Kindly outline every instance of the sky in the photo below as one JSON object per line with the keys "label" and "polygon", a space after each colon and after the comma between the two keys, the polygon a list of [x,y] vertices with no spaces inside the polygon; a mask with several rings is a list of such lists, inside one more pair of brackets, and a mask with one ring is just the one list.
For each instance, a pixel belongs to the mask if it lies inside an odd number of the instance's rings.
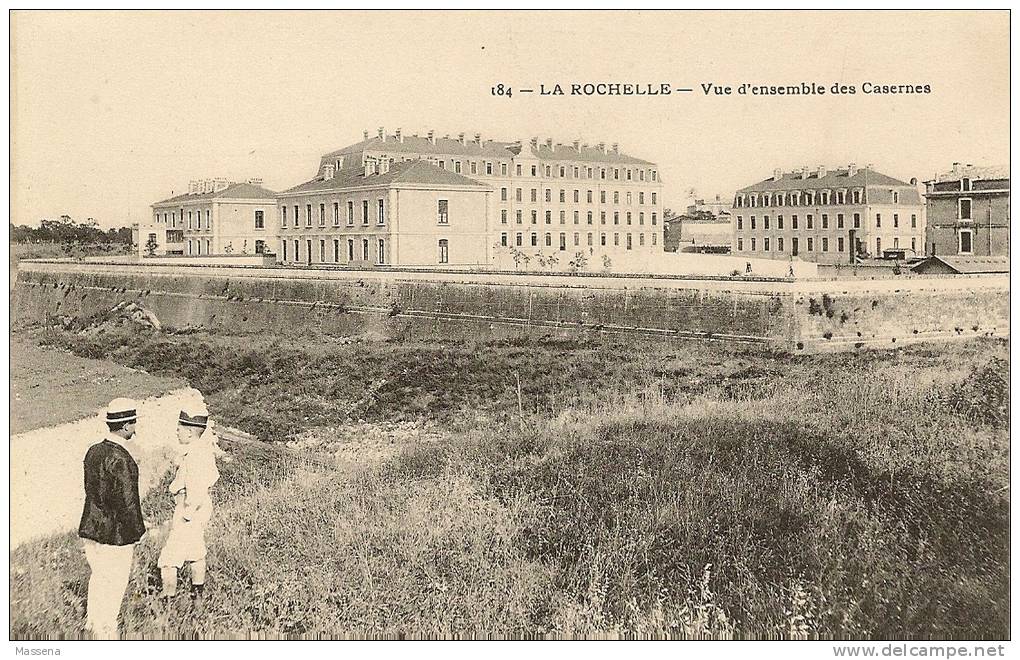
{"label": "sky", "polygon": [[[769,177],[775,168],[868,165],[895,178],[926,180],[954,163],[1005,164],[1009,162],[1009,12],[803,12],[799,11],[597,12],[123,12],[15,11],[11,23],[12,223],[29,225],[66,213],[79,220],[94,218],[105,228],[148,219],[151,203],[186,190],[191,179],[261,177],[267,187],[280,191],[313,177],[321,154],[361,140],[363,130],[482,134],[484,138],[620,143],[620,151],[657,163],[664,182],[664,207],[683,208],[692,190],[700,197],[729,196],[737,189]],[[515,90],[588,82],[613,82],[695,89],[664,96],[543,96]],[[736,94],[739,85],[787,85],[805,83],[855,85],[856,95],[758,96]],[[929,95],[877,95],[861,93],[862,83],[931,85]],[[732,86],[732,95],[704,96],[701,84]],[[501,82],[517,92],[510,98],[492,96],[491,87]]]}

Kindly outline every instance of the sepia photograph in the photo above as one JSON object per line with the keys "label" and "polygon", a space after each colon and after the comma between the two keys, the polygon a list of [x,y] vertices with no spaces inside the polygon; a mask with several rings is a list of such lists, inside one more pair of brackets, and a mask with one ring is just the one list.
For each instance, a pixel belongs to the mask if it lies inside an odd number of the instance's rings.
{"label": "sepia photograph", "polygon": [[1010,526],[1010,10],[72,10],[9,10],[9,652],[13,655],[138,652],[89,640],[181,641],[658,640],[699,644],[696,657],[770,648],[771,657],[1004,657],[1011,637]]}

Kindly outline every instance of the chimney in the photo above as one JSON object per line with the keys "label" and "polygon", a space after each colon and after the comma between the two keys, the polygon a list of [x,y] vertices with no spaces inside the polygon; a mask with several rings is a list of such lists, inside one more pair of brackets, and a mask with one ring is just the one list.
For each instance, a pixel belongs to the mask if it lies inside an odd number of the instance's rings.
{"label": "chimney", "polygon": [[370,159],[365,159],[363,163],[364,169],[364,176],[366,177],[370,176],[375,173],[376,169],[375,168],[376,162]]}
{"label": "chimney", "polygon": [[323,167],[323,180],[330,180],[334,177],[335,167],[333,163],[326,163]]}
{"label": "chimney", "polygon": [[573,142],[573,147],[575,151],[579,151],[580,143],[580,141],[576,140],[574,141]]}
{"label": "chimney", "polygon": [[388,159],[384,158],[379,162],[378,166],[378,170],[379,174],[385,174],[388,172],[390,163]]}
{"label": "chimney", "polygon": [[801,169],[801,179],[805,180],[809,178],[809,170],[808,166],[803,166]]}
{"label": "chimney", "polygon": [[395,132],[395,136],[398,142],[399,142],[403,143],[403,139],[402,130],[399,126]]}
{"label": "chimney", "polygon": [[386,139],[386,137],[384,127],[379,127],[378,130],[378,136],[384,143]]}
{"label": "chimney", "polygon": [[214,192],[218,192],[224,190],[230,186],[230,182],[223,178],[218,178],[214,180]]}
{"label": "chimney", "polygon": [[783,174],[782,170],[780,168],[776,168],[775,170],[774,168],[773,179],[774,181],[778,181],[782,178]]}
{"label": "chimney", "polygon": [[612,149],[613,153],[618,154],[619,152],[619,144],[617,143],[613,143],[612,145]]}
{"label": "chimney", "polygon": [[553,142],[552,138],[547,138],[545,142],[547,147],[551,150],[553,147]]}
{"label": "chimney", "polygon": [[458,134],[458,141],[459,141],[461,145],[466,145],[466,142],[465,133],[462,132]]}
{"label": "chimney", "polygon": [[369,132],[368,130],[364,130],[363,133],[363,137],[364,141],[367,141],[369,138]]}
{"label": "chimney", "polygon": [[821,165],[818,167],[817,176],[820,180],[826,176],[827,176],[827,168],[825,165]]}
{"label": "chimney", "polygon": [[481,133],[476,133],[474,136],[475,141],[479,146],[479,147],[483,146],[483,142]]}
{"label": "chimney", "polygon": [[597,146],[597,147],[600,152],[605,153],[606,149],[606,143],[604,142],[599,142]]}
{"label": "chimney", "polygon": [[855,163],[850,163],[848,169],[848,177],[852,177],[856,175],[857,171],[857,167]]}
{"label": "chimney", "polygon": [[530,141],[531,148],[534,150],[537,150],[538,144],[538,138],[536,137],[532,137]]}
{"label": "chimney", "polygon": [[433,130],[429,130],[427,134],[427,138],[430,144],[434,145],[436,144],[435,137],[435,133]]}
{"label": "chimney", "polygon": [[252,185],[261,186],[263,183],[263,179],[260,177],[247,178],[246,183]]}
{"label": "chimney", "polygon": [[952,170],[953,174],[959,174],[960,172],[960,165],[962,165],[958,162],[954,162],[953,165]]}
{"label": "chimney", "polygon": [[188,187],[188,195],[196,194],[198,190],[198,182],[194,180],[190,180]]}

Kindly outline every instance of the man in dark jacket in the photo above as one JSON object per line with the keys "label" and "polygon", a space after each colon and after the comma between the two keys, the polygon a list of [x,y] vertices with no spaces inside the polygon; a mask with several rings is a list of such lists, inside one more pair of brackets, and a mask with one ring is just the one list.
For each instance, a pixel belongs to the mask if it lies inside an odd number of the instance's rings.
{"label": "man in dark jacket", "polygon": [[134,546],[145,533],[138,488],[138,466],[123,444],[134,436],[137,417],[135,401],[119,398],[111,402],[106,413],[108,432],[104,440],[90,447],[84,460],[85,503],[78,534],[83,540],[85,554],[91,570],[88,591],[86,626],[96,638],[113,639],[117,638],[117,618],[130,575]]}

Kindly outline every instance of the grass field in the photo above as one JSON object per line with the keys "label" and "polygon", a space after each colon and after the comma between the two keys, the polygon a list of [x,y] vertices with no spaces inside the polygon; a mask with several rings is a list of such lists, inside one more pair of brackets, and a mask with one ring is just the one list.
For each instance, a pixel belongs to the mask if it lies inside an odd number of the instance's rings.
{"label": "grass field", "polygon": [[[201,614],[183,597],[165,614],[156,607],[155,541],[143,542],[123,616],[127,635],[150,637],[243,634],[578,636],[617,635],[779,638],[1003,638],[1009,636],[1008,533],[1008,345],[996,340],[905,348],[897,351],[796,357],[716,344],[658,346],[543,340],[453,344],[342,343],[327,338],[168,334],[123,330],[77,334],[47,330],[31,337],[78,354],[186,379],[205,393],[216,418],[257,435],[264,443],[231,444],[214,497],[218,508],[209,531],[210,599]],[[78,542],[69,534],[12,552],[12,637],[52,637],[80,632],[87,570]],[[159,489],[144,505],[157,518],[169,516],[168,497]]]}

